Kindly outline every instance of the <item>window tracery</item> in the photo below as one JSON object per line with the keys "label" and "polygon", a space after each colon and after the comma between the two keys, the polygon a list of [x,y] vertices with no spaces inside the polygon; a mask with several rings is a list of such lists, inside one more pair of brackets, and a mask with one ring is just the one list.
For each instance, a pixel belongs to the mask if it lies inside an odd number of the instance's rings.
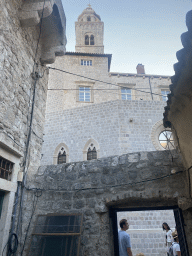
{"label": "window tracery", "polygon": [[174,135],[171,130],[171,129],[168,128],[165,130],[162,119],[161,121],[160,119],[152,128],[151,135],[151,139],[154,146],[156,150],[167,150],[174,149],[176,145],[175,144],[175,139]]}
{"label": "window tracery", "polygon": [[58,164],[66,163],[66,152],[64,148],[65,147],[62,147],[59,152],[58,154],[57,163]]}
{"label": "window tracery", "polygon": [[83,149],[83,159],[84,161],[88,160],[89,162],[89,160],[98,159],[100,156],[100,149],[99,145],[97,141],[93,139],[89,139],[85,145]]}
{"label": "window tracery", "polygon": [[92,142],[88,149],[87,154],[87,160],[90,160],[97,159],[97,152],[95,147],[93,143]]}
{"label": "window tracery", "polygon": [[85,45],[94,45],[95,43],[94,35],[88,36],[90,35],[85,35]]}
{"label": "window tracery", "polygon": [[69,161],[69,150],[68,146],[64,143],[59,143],[61,144],[58,144],[54,151],[53,158],[53,164],[58,165],[56,164],[68,163]]}

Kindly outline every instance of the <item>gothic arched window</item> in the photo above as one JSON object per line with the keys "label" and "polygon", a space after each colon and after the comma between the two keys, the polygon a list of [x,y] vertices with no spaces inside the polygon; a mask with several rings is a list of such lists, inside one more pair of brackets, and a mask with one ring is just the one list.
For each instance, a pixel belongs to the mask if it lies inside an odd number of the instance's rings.
{"label": "gothic arched window", "polygon": [[91,17],[89,15],[87,18],[87,21],[91,21]]}
{"label": "gothic arched window", "polygon": [[90,40],[90,45],[94,45],[94,37],[95,36],[91,35]]}
{"label": "gothic arched window", "polygon": [[89,45],[89,36],[87,34],[85,37],[85,45]]}
{"label": "gothic arched window", "polygon": [[91,146],[88,148],[87,155],[87,160],[90,160],[97,159],[97,152],[95,147]]}
{"label": "gothic arched window", "polygon": [[66,163],[66,152],[64,148],[62,147],[60,151],[59,152],[58,156],[57,163],[58,164]]}

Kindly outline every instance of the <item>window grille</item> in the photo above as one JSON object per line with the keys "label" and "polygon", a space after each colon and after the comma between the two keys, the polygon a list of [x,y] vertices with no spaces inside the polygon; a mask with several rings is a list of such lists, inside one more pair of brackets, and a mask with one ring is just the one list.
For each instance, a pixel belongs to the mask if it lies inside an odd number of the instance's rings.
{"label": "window grille", "polygon": [[81,60],[81,65],[86,66],[92,66],[92,60]]}
{"label": "window grille", "polygon": [[166,90],[161,90],[162,98],[163,101],[167,101],[168,99],[167,95],[171,92]]}
{"label": "window grille", "polygon": [[90,37],[90,45],[94,45],[94,36],[92,34]]}
{"label": "window grille", "polygon": [[79,87],[79,101],[88,102],[92,101],[91,100],[91,92],[90,87]]}
{"label": "window grille", "polygon": [[58,157],[57,165],[58,164],[66,163],[66,154],[65,150],[62,154],[62,152],[59,152]]}
{"label": "window grille", "polygon": [[97,152],[95,147],[93,147],[92,151],[90,147],[89,148],[87,154],[87,160],[90,160],[97,159]]}
{"label": "window grille", "polygon": [[87,35],[85,35],[85,45],[89,45],[89,36]]}
{"label": "window grille", "polygon": [[12,169],[13,171],[13,165],[15,165],[11,162],[1,157],[0,158],[0,178],[5,179],[10,181],[11,179]]}
{"label": "window grille", "polygon": [[171,131],[167,131],[166,130],[162,131],[159,135],[159,141],[161,146],[165,149],[170,150],[168,149],[172,149],[174,148],[174,144],[173,135]]}
{"label": "window grille", "polygon": [[121,88],[121,96],[122,100],[131,100],[132,98],[131,89],[127,88]]}
{"label": "window grille", "polygon": [[51,214],[49,215],[39,215],[37,218],[32,235],[31,243],[30,247],[29,256],[40,256],[38,255],[45,256],[79,256],[80,240],[81,231],[82,227],[82,221],[83,219],[81,214],[71,214],[57,215]]}

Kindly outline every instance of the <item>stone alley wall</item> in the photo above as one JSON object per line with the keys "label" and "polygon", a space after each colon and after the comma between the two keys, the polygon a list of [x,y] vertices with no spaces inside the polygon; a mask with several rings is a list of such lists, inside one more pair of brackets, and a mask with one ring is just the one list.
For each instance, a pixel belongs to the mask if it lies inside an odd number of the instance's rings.
{"label": "stone alley wall", "polygon": [[[27,137],[29,122],[29,117],[31,110],[34,81],[32,75],[34,64],[34,59],[39,33],[39,27],[21,27],[17,9],[21,8],[23,1],[12,1],[13,3],[3,0],[0,5],[1,9],[0,40],[0,50],[1,54],[0,63],[0,85],[1,83],[0,105],[1,109],[0,114],[0,134],[2,142],[9,145],[23,155],[24,153]],[[36,91],[35,108],[33,122],[33,131],[31,143],[32,148],[30,153],[31,157],[31,164],[39,165],[40,155],[42,141],[42,137],[44,125],[44,118],[45,108],[48,77],[48,72],[45,72],[44,77],[38,81]],[[42,74],[46,67],[39,65],[36,70]],[[38,56],[36,60],[39,64],[39,53],[41,53],[41,44],[39,44]]]}
{"label": "stone alley wall", "polygon": [[[10,0],[12,1],[1,0],[0,3],[0,206],[0,253],[1,255],[4,247],[4,255],[7,249],[6,245],[10,235],[13,231],[17,233],[19,240],[21,235],[20,230],[15,228],[18,218],[22,219],[21,208],[22,203],[20,200],[21,196],[16,197],[16,202],[20,202],[14,204],[15,194],[28,170],[32,167],[38,169],[40,164],[45,112],[46,99],[47,95],[48,73],[46,65],[54,62],[56,56],[64,54],[66,42],[65,35],[65,14],[60,0],[47,1],[35,0],[26,1],[20,0]],[[19,209],[19,217],[12,213],[16,208]]]}
{"label": "stone alley wall", "polygon": [[95,160],[90,161],[46,166],[41,166],[34,176],[30,176],[27,183],[27,189],[24,200],[24,206],[25,216],[23,220],[23,232],[25,232],[32,212],[35,188],[40,189],[35,212],[30,227],[27,237],[24,251],[26,256],[27,250],[30,246],[31,236],[38,215],[55,214],[67,214],[79,213],[83,214],[83,219],[80,250],[80,256],[101,256],[106,255],[110,256],[114,255],[113,250],[112,220],[109,216],[109,210],[115,207],[141,207],[164,206],[173,206],[178,205],[179,198],[185,197],[187,192],[185,188],[185,173],[179,157],[175,152],[172,152],[172,157],[169,151],[160,151],[158,152],[146,152],[134,153]]}

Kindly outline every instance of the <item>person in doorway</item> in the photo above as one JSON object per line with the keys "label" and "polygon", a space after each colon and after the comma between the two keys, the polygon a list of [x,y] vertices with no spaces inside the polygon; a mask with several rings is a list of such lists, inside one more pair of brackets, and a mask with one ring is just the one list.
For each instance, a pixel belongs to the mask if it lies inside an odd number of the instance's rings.
{"label": "person in doorway", "polygon": [[172,244],[173,240],[172,234],[172,231],[169,226],[165,221],[162,225],[163,230],[167,231],[166,232],[166,243],[167,251]]}
{"label": "person in doorway", "polygon": [[174,240],[173,244],[172,242],[173,248],[173,255],[176,256],[181,256],[181,254],[179,242],[177,231],[174,231],[172,234],[172,236]]}
{"label": "person in doorway", "polygon": [[125,231],[129,229],[129,225],[126,219],[122,219],[119,223],[121,230],[120,229],[118,233],[119,245],[119,256],[134,256],[132,255],[131,246],[130,238],[129,234],[125,233],[127,232]]}

